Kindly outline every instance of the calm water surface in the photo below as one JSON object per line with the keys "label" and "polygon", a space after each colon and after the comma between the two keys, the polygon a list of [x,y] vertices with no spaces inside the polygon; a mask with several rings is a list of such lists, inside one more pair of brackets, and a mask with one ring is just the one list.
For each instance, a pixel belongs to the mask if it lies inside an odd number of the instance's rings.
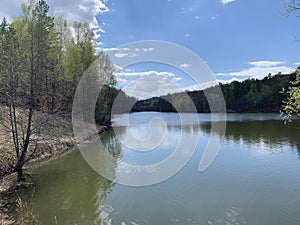
{"label": "calm water surface", "polygon": [[178,137],[182,134],[187,139],[185,148],[193,148],[189,144],[189,138],[199,137],[195,152],[187,165],[174,176],[166,181],[155,185],[144,187],[130,187],[117,184],[102,177],[89,167],[82,157],[79,151],[75,151],[38,168],[34,177],[34,192],[23,197],[32,205],[42,224],[54,224],[55,215],[59,225],[116,224],[128,225],[145,224],[158,225],[180,224],[215,225],[227,224],[274,225],[300,225],[300,124],[297,120],[293,123],[285,126],[277,114],[229,114],[225,136],[221,150],[213,164],[204,172],[198,172],[199,162],[207,144],[211,131],[210,114],[199,114],[200,123],[190,119],[181,126],[178,114],[158,113],[138,113],[130,115],[130,126],[124,122],[125,115],[114,116],[114,123],[121,131],[121,135],[131,132],[146,138],[149,134],[148,123],[152,118],[157,117],[163,118],[166,123],[167,133],[159,147],[150,152],[143,152],[133,151],[119,142],[114,132],[109,132],[102,137],[102,141],[113,155],[118,159],[114,168],[118,168],[118,163],[125,162],[135,165],[148,165],[163,160],[170,154],[178,143]]}

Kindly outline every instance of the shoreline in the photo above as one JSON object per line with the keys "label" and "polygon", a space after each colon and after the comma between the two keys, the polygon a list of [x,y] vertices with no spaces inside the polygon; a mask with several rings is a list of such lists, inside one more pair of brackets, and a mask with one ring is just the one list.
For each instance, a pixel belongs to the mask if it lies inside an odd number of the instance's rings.
{"label": "shoreline", "polygon": [[[36,168],[43,165],[45,163],[51,163],[51,161],[61,157],[72,152],[76,150],[77,144],[72,132],[66,136],[62,138],[57,139],[55,143],[43,143],[45,150],[41,155],[31,160],[24,167],[24,173],[29,181],[32,173],[32,169]],[[17,172],[11,172],[0,178],[0,225],[9,225],[15,222],[9,212],[10,206],[16,202],[11,202],[12,195],[17,194],[20,189],[24,188],[29,187],[33,184],[30,182],[17,182]],[[103,134],[110,129],[110,126],[102,125],[97,126],[97,133],[94,134],[94,136]]]}

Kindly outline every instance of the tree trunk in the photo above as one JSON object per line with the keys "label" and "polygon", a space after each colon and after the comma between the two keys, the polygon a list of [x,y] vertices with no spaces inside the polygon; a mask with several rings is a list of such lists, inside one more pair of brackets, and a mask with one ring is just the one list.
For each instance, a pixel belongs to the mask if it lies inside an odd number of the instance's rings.
{"label": "tree trunk", "polygon": [[24,175],[23,172],[23,163],[19,160],[14,170],[14,172],[17,172],[18,176],[18,182],[24,182],[26,180]]}

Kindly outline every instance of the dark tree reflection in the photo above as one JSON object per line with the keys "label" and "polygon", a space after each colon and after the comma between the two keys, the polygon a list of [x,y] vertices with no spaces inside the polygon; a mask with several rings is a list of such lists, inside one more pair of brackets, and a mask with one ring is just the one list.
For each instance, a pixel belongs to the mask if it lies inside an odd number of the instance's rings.
{"label": "dark tree reflection", "polygon": [[[31,197],[27,195],[25,200],[34,206],[34,214],[37,215],[41,224],[54,224],[54,217],[56,217],[59,224],[100,224],[103,219],[107,219],[108,213],[103,211],[105,208],[105,203],[107,196],[114,186],[114,182],[106,179],[94,171],[86,162],[79,151],[75,151],[53,161],[48,165],[44,166],[37,170],[37,175],[34,176],[34,183],[35,189],[34,193]],[[109,132],[101,137],[103,144],[112,155],[117,158],[121,156],[121,145],[117,140],[113,132]],[[96,153],[92,151],[102,151],[96,145],[90,148],[92,154]],[[110,169],[118,167],[110,162],[108,166]]]}
{"label": "dark tree reflection", "polygon": [[[245,121],[241,122],[237,121],[233,121],[227,122],[227,126],[225,134],[225,140],[232,140],[238,142],[243,141],[250,144],[254,144],[261,141],[272,149],[273,146],[284,145],[289,145],[297,148],[299,156],[300,158],[300,121],[296,120],[289,124],[284,124],[283,121],[277,120],[269,120],[265,121]],[[218,130],[211,131],[211,123],[202,123],[200,126],[202,131],[206,133],[214,132],[214,133],[218,134]]]}

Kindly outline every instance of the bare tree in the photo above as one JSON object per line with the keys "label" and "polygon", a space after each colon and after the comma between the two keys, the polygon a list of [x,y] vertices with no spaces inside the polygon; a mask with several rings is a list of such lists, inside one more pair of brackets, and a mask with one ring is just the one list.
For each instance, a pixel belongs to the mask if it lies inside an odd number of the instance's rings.
{"label": "bare tree", "polygon": [[294,13],[296,11],[300,9],[300,0],[285,0],[284,4],[285,8],[285,12],[288,14]]}
{"label": "bare tree", "polygon": [[22,4],[23,15],[20,19],[15,21],[12,25],[8,25],[4,20],[1,26],[1,60],[1,94],[7,107],[8,115],[4,115],[4,118],[8,118],[3,125],[10,130],[16,155],[16,161],[14,169],[18,174],[20,180],[24,180],[23,171],[23,166],[36,155],[38,150],[37,146],[40,136],[41,129],[45,126],[45,120],[38,117],[36,111],[42,109],[44,97],[48,95],[44,93],[47,79],[48,56],[50,49],[50,32],[54,24],[53,19],[47,15],[49,8],[45,1],[42,0],[38,1],[30,0],[28,5]]}

